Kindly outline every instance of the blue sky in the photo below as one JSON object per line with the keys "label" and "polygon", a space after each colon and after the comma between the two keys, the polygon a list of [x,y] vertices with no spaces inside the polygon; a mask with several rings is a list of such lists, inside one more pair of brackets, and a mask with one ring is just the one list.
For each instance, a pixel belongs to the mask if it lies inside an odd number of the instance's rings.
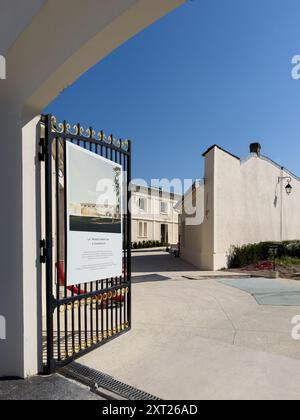
{"label": "blue sky", "polygon": [[195,0],[184,5],[126,43],[102,61],[61,94],[46,110],[71,123],[81,122],[86,127],[92,125],[97,131],[102,129],[108,134],[113,133],[117,137],[130,138],[133,142],[133,176],[148,180],[152,178],[200,178],[204,175],[202,153],[214,142],[242,158],[248,154],[250,141],[261,141],[263,153],[300,176],[300,82],[292,79],[291,75],[293,55],[300,54],[300,0]]}

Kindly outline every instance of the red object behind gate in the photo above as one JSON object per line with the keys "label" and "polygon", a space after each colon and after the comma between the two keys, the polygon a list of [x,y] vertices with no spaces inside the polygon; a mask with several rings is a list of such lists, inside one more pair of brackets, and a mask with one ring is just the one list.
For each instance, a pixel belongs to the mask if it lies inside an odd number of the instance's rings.
{"label": "red object behind gate", "polygon": [[274,265],[275,264],[270,261],[263,261],[256,265],[256,269],[261,270],[273,270],[274,266]]}

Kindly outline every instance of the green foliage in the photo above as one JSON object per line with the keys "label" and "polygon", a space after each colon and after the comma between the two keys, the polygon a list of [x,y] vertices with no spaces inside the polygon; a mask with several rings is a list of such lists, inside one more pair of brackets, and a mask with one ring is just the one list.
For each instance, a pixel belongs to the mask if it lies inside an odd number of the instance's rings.
{"label": "green foliage", "polygon": [[300,258],[300,241],[295,241],[288,243],[285,245],[286,249],[286,253],[285,255],[290,257],[299,258]]}
{"label": "green foliage", "polygon": [[287,266],[296,265],[300,265],[300,258],[293,257],[287,256],[283,256],[279,259],[276,259],[276,264],[278,265]]}
{"label": "green foliage", "polygon": [[144,241],[140,242],[133,242],[132,245],[132,249],[145,249],[158,247],[162,247],[163,245],[161,242],[157,241]]}
{"label": "green foliage", "polygon": [[300,241],[295,241],[273,242],[260,242],[262,243],[244,245],[240,247],[232,247],[228,260],[228,264],[229,268],[237,268],[244,267],[248,265],[258,263],[262,261],[274,259],[274,252],[273,247],[276,247],[276,253],[275,257],[280,260],[285,257],[296,258],[300,258]]}

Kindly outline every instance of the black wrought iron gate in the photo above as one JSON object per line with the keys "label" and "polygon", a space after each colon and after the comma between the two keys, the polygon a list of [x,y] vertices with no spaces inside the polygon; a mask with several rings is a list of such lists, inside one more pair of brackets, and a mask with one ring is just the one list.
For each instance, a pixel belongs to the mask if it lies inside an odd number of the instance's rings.
{"label": "black wrought iron gate", "polygon": [[[58,124],[53,116],[42,116],[41,123],[40,161],[44,162],[45,194],[45,239],[41,241],[41,262],[45,264],[46,293],[46,312],[44,318],[44,329],[43,353],[45,372],[50,374],[57,368],[121,335],[131,328],[131,214],[129,210],[129,205],[131,198],[130,190],[131,172],[131,141],[117,141],[110,135],[107,139],[103,132],[96,134],[92,127],[85,131],[79,123],[71,129],[70,125],[65,122]],[[123,213],[121,222],[123,226],[123,275],[117,278],[101,279],[94,282],[73,286],[67,286],[65,269],[68,256],[66,240],[67,231],[66,192],[66,145],[68,141],[121,165],[125,175],[125,195]]]}

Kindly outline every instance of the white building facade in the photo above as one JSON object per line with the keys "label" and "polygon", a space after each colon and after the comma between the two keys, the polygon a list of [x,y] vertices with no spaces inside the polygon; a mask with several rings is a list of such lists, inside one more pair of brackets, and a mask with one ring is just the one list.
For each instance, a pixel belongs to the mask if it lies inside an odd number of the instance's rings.
{"label": "white building facade", "polygon": [[[268,158],[260,155],[260,145],[252,144],[250,155],[243,160],[227,152],[218,146],[214,146],[204,153],[205,163],[205,169],[204,180],[186,193],[181,218],[181,256],[185,260],[204,270],[217,270],[227,267],[231,247],[264,241],[300,240],[300,179]],[[287,185],[293,186],[291,193],[287,194]]]}
{"label": "white building facade", "polygon": [[163,191],[159,189],[136,185],[132,185],[132,198],[131,202],[132,216],[132,242],[141,243],[150,241],[154,241],[164,245],[169,244],[177,244],[179,239],[179,214],[174,208],[179,200],[182,198],[180,195]]}

